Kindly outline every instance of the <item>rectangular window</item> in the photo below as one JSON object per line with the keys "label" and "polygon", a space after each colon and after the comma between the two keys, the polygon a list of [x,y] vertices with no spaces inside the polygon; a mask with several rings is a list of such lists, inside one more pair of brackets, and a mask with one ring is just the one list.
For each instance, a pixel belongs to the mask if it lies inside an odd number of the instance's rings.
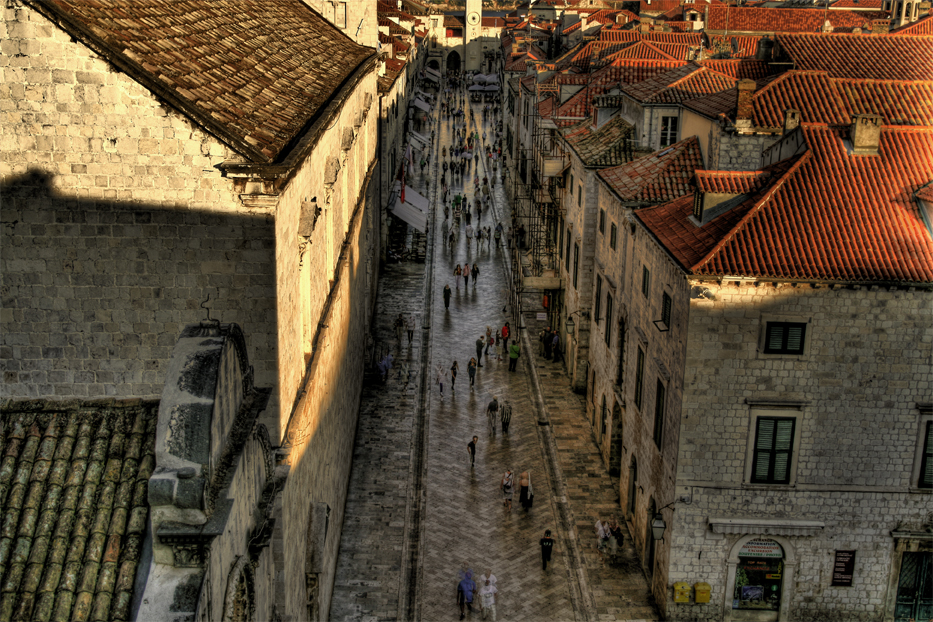
{"label": "rectangular window", "polygon": [[663,434],[664,415],[666,398],[666,388],[658,378],[656,393],[656,401],[654,425],[654,431],[653,435],[656,446],[661,449],[662,438]]}
{"label": "rectangular window", "polygon": [[610,248],[614,250],[616,248],[617,232],[617,226],[613,223],[610,227]]}
{"label": "rectangular window", "polygon": [[662,294],[662,321],[667,327],[671,327],[671,317],[672,299],[666,292]]}
{"label": "rectangular window", "polygon": [[563,242],[564,236],[563,221],[559,225],[559,230],[558,237],[559,235],[558,244],[559,259],[563,259]]}
{"label": "rectangular window", "polygon": [[921,459],[920,474],[918,485],[919,488],[933,488],[933,421],[928,421],[926,425],[926,435]]}
{"label": "rectangular window", "polygon": [[574,243],[573,270],[573,286],[576,290],[578,286],[579,255],[579,247],[577,243]]}
{"label": "rectangular window", "polygon": [[346,3],[342,2],[335,5],[334,9],[335,13],[335,21],[334,23],[337,28],[343,29],[347,27],[347,10]]}
{"label": "rectangular window", "polygon": [[574,192],[574,176],[571,172],[570,177],[570,182],[569,187],[570,195],[572,196]]}
{"label": "rectangular window", "polygon": [[579,185],[578,189],[577,200],[578,207],[582,205],[582,193],[583,195],[582,185]]}
{"label": "rectangular window", "polygon": [[565,269],[569,274],[570,270],[570,252],[571,238],[570,231],[568,228],[567,233],[566,246],[565,265]]}
{"label": "rectangular window", "polygon": [[605,232],[605,218],[606,214],[604,209],[600,209],[599,220],[599,232],[603,235]]}
{"label": "rectangular window", "polygon": [[673,144],[677,142],[678,126],[678,117],[662,117],[660,147],[665,147]]}
{"label": "rectangular window", "polygon": [[757,422],[751,479],[751,483],[788,484],[790,480],[791,462],[796,419],[779,417],[759,417]]}
{"label": "rectangular window", "polygon": [[782,322],[767,322],[764,349],[764,354],[777,354],[798,355],[803,354],[806,327],[806,323]]}
{"label": "rectangular window", "polygon": [[642,285],[641,289],[644,296],[647,297],[649,296],[650,282],[650,273],[646,266],[643,266],[642,281]]}
{"label": "rectangular window", "polygon": [[598,326],[600,318],[601,306],[601,299],[602,279],[598,274],[596,277],[595,298],[594,320]]}
{"label": "rectangular window", "polygon": [[612,320],[613,306],[613,299],[611,294],[607,294],[606,315],[605,340],[606,345],[611,347]]}
{"label": "rectangular window", "polygon": [[638,347],[638,351],[636,367],[635,388],[634,403],[640,409],[642,405],[643,382],[644,364],[645,355],[641,347]]}

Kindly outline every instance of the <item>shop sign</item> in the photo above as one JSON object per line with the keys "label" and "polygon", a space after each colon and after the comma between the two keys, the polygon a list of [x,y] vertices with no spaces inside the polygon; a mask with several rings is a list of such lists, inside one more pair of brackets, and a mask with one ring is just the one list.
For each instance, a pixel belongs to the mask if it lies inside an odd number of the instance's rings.
{"label": "shop sign", "polygon": [[783,551],[780,545],[776,542],[772,540],[760,539],[754,539],[745,543],[737,555],[740,557],[772,558],[783,558]]}
{"label": "shop sign", "polygon": [[856,551],[852,550],[836,550],[834,564],[831,586],[837,586],[852,587]]}

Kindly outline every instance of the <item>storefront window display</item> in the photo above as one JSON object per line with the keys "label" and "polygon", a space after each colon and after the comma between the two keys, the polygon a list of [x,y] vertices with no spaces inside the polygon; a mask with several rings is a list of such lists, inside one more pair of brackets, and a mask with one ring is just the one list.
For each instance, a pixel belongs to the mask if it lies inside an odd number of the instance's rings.
{"label": "storefront window display", "polygon": [[739,562],[736,567],[735,588],[733,603],[733,609],[750,610],[778,611],[780,607],[782,583],[784,570],[784,551],[777,542],[765,539],[754,539],[747,542],[738,553]]}

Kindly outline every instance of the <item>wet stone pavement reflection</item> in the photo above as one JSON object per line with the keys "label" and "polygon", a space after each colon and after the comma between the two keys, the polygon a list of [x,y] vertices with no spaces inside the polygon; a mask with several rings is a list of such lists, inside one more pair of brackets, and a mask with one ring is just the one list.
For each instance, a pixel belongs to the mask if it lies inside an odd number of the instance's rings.
{"label": "wet stone pavement reflection", "polygon": [[[452,143],[454,123],[445,118],[434,123],[437,134],[430,165],[411,185],[430,199],[435,210],[433,224],[429,220],[427,263],[390,264],[381,277],[373,348],[376,360],[389,350],[396,359],[385,385],[375,370],[366,378],[330,616],[331,620],[457,620],[456,588],[458,570],[465,561],[477,576],[490,568],[498,580],[498,620],[657,620],[640,566],[628,537],[618,565],[600,564],[591,528],[597,517],[619,516],[617,482],[611,481],[596,449],[582,397],[571,392],[562,366],[538,359],[524,345],[516,372],[509,372],[505,352],[500,362],[490,348],[471,388],[467,371],[477,338],[509,321],[518,336],[508,303],[507,260],[504,235],[501,246],[468,247],[462,221],[455,245],[444,244],[448,227],[439,197],[441,172],[435,154]],[[481,225],[493,227],[500,218],[507,229],[510,216],[500,177],[489,172],[494,205],[482,214]],[[511,403],[513,414],[509,433],[490,432],[484,410],[493,396]],[[398,313],[418,313],[414,342],[397,344],[391,323]],[[522,471],[531,471],[535,502],[527,513],[518,502],[517,478]],[[557,544],[547,571],[542,571],[539,542],[546,529],[552,530]],[[512,511],[504,507],[500,483],[507,468],[517,475]],[[480,279],[457,284],[453,268],[467,263],[479,265]],[[446,380],[442,396],[436,381],[437,369],[449,370],[454,360],[460,367],[454,388]],[[473,206],[473,167],[450,189],[451,195],[463,191]],[[479,105],[474,105],[478,131],[492,135],[492,122],[483,123]],[[475,465],[471,468],[467,445],[473,435],[478,437]],[[447,310],[441,293],[446,283],[454,290]],[[481,619],[478,602],[466,619]],[[535,404],[542,399],[546,413],[542,415]],[[547,429],[538,424],[541,418],[551,423]]]}

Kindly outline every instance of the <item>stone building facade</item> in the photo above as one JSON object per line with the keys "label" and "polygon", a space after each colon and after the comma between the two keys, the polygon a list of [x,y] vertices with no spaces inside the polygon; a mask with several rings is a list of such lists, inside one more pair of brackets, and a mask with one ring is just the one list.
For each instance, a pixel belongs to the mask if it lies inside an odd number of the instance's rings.
{"label": "stone building facade", "polygon": [[[239,325],[239,372],[268,396],[241,436],[224,433],[220,418],[212,418],[210,460],[189,460],[210,465],[216,451],[235,456],[240,470],[229,470],[231,533],[210,532],[217,505],[204,492],[224,490],[197,467],[156,458],[156,478],[170,482],[168,494],[151,487],[151,507],[180,507],[183,520],[160,533],[155,508],[151,528],[155,556],[145,576],[157,593],[178,596],[173,615],[186,619],[220,619],[233,598],[234,619],[326,619],[344,507],[368,329],[377,282],[381,220],[377,144],[379,115],[376,50],[359,46],[297,0],[277,0],[246,16],[239,4],[216,0],[199,7],[227,25],[189,34],[202,42],[197,48],[179,46],[178,30],[200,28],[187,7],[168,2],[154,4],[144,23],[129,13],[122,22],[109,19],[120,3],[46,2],[12,2],[4,8],[2,65],[7,121],[2,146],[2,334],[3,396],[14,400],[110,397],[162,399],[175,344],[187,325],[204,321]],[[184,548],[185,544],[219,548],[210,561]],[[241,51],[237,67],[225,63],[229,44]],[[190,535],[191,525],[207,518],[199,535]],[[275,52],[270,40],[288,47],[288,55]],[[174,36],[151,20],[171,22]],[[248,552],[247,542],[272,549]],[[227,402],[217,412],[240,412]]]}

